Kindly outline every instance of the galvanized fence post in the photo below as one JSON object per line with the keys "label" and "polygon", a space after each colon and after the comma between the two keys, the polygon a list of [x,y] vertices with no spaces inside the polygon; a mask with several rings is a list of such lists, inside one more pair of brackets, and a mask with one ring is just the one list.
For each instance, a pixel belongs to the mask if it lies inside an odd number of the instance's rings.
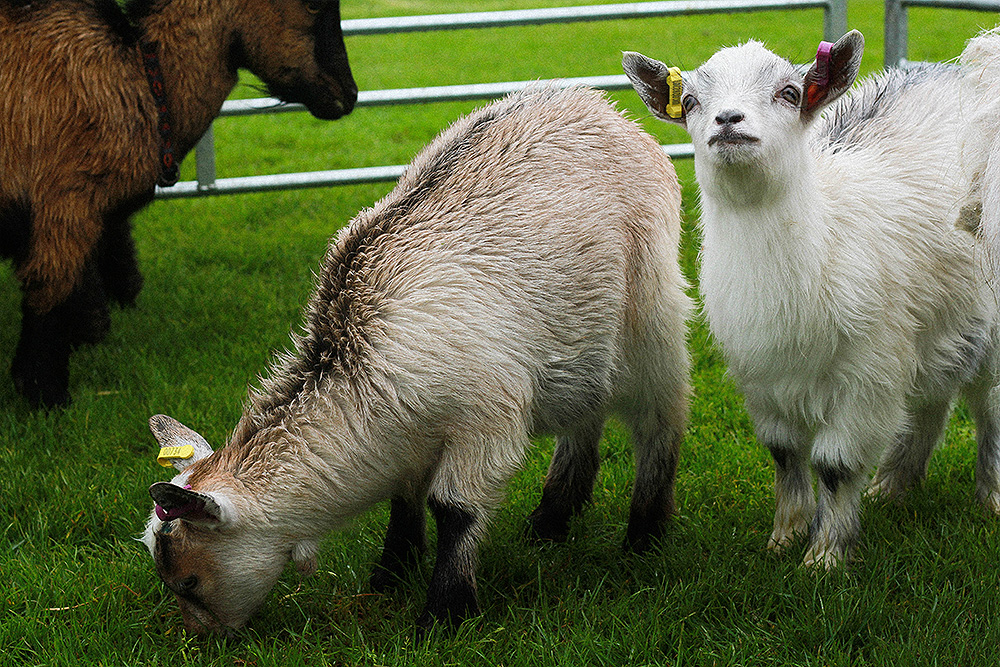
{"label": "galvanized fence post", "polygon": [[203,192],[214,190],[216,186],[215,151],[214,139],[214,122],[198,142],[195,149],[197,190]]}
{"label": "galvanized fence post", "polygon": [[908,34],[907,36],[908,24],[907,9],[902,0],[886,0],[885,5],[884,32],[884,64],[885,68],[902,66],[905,62],[907,53]]}
{"label": "galvanized fence post", "polygon": [[845,34],[848,30],[847,17],[847,0],[829,0],[828,6],[824,9],[824,39],[831,42],[835,41]]}

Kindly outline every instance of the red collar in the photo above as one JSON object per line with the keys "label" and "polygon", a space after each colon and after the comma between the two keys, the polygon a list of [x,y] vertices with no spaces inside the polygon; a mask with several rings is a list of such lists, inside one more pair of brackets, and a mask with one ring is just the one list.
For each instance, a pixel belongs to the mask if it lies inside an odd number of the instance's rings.
{"label": "red collar", "polygon": [[159,42],[141,41],[139,46],[142,54],[144,68],[150,88],[157,106],[158,117],[157,126],[161,139],[160,162],[160,174],[156,183],[162,187],[168,187],[176,184],[179,178],[179,168],[174,156],[172,134],[172,121],[169,106],[166,98],[163,77],[158,55],[159,49]]}

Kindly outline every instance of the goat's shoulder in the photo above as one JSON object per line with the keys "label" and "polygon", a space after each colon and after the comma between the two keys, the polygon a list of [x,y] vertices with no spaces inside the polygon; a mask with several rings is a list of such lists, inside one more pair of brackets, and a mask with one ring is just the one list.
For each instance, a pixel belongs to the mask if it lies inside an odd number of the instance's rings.
{"label": "goat's shoulder", "polygon": [[949,99],[961,83],[961,69],[954,65],[945,63],[918,63],[906,68],[889,69],[865,79],[849,94],[837,101],[825,115],[818,132],[823,144],[836,151],[875,142],[888,127],[906,122],[916,111],[933,109],[937,98]]}

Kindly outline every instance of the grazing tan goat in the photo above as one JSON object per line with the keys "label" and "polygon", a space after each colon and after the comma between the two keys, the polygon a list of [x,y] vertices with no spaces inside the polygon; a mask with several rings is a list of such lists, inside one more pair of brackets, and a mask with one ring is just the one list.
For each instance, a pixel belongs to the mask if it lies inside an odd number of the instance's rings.
{"label": "grazing tan goat", "polygon": [[685,319],[690,308],[678,262],[680,188],[671,164],[657,144],[592,90],[540,88],[503,99],[454,124],[418,155],[392,194],[357,216],[330,246],[294,352],[279,360],[245,411],[228,445],[214,453],[201,437],[168,417],[154,417],[150,424],[162,446],[192,445],[194,456],[174,463],[180,474],[149,489],[157,505],[144,538],[165,585],[176,594],[188,629],[239,628],[261,604],[290,559],[304,571],[315,571],[318,541],[329,531],[381,501],[392,500],[382,559],[371,580],[376,591],[394,583],[425,549],[425,504],[429,504],[437,525],[437,557],[419,627],[443,618],[458,621],[477,610],[476,551],[507,482],[525,457],[531,433],[555,433],[558,440],[540,503],[529,523],[541,538],[563,539],[570,519],[590,498],[599,463],[598,445],[608,413],[618,413],[633,433],[637,469],[625,544],[640,551],[661,534],[674,508],[674,483],[679,445],[687,418],[688,371]]}
{"label": "grazing tan goat", "polygon": [[334,119],[351,112],[357,96],[340,29],[339,4],[336,0],[144,0],[134,3],[127,14],[112,0],[0,0],[0,201],[0,254],[12,259],[23,291],[21,336],[11,370],[17,389],[33,403],[49,406],[68,403],[69,353],[78,343],[99,341],[109,329],[108,298],[124,305],[133,303],[142,285],[128,217],[151,200],[158,179],[165,185],[176,179],[176,165],[208,128],[237,80],[237,69],[246,68],[257,74],[280,99],[304,103],[316,117]]}

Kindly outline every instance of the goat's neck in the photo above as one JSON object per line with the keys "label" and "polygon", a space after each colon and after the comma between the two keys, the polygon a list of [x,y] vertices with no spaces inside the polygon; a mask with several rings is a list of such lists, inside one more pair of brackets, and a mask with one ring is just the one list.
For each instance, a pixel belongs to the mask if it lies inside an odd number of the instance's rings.
{"label": "goat's neck", "polygon": [[280,524],[301,539],[316,539],[368,509],[388,496],[390,468],[377,462],[378,452],[371,445],[372,439],[358,412],[349,401],[338,401],[332,394],[316,392],[310,396],[300,397],[279,422],[263,428],[239,445],[241,464],[260,472],[253,484],[261,498],[266,498],[268,514],[276,524]]}
{"label": "goat's neck", "polygon": [[806,254],[812,256],[823,247],[828,236],[826,220],[826,198],[817,175],[816,158],[806,149],[795,155],[788,155],[780,164],[758,165],[714,165],[696,159],[703,214],[703,222],[707,252],[724,251],[730,261],[776,261],[787,256],[793,265],[799,264],[793,260]]}
{"label": "goat's neck", "polygon": [[830,250],[826,199],[816,173],[814,159],[806,158],[770,171],[759,169],[725,169],[699,173],[704,238],[702,280],[708,308],[760,308],[760,312],[784,312],[808,304],[816,298]]}
{"label": "goat's neck", "polygon": [[144,19],[142,25],[145,40],[159,43],[159,55],[167,99],[171,111],[173,136],[179,159],[188,152],[209,127],[221,108],[222,104],[237,82],[237,71],[232,58],[236,36],[233,18],[226,15],[225,8],[234,3],[191,0],[172,0]]}

